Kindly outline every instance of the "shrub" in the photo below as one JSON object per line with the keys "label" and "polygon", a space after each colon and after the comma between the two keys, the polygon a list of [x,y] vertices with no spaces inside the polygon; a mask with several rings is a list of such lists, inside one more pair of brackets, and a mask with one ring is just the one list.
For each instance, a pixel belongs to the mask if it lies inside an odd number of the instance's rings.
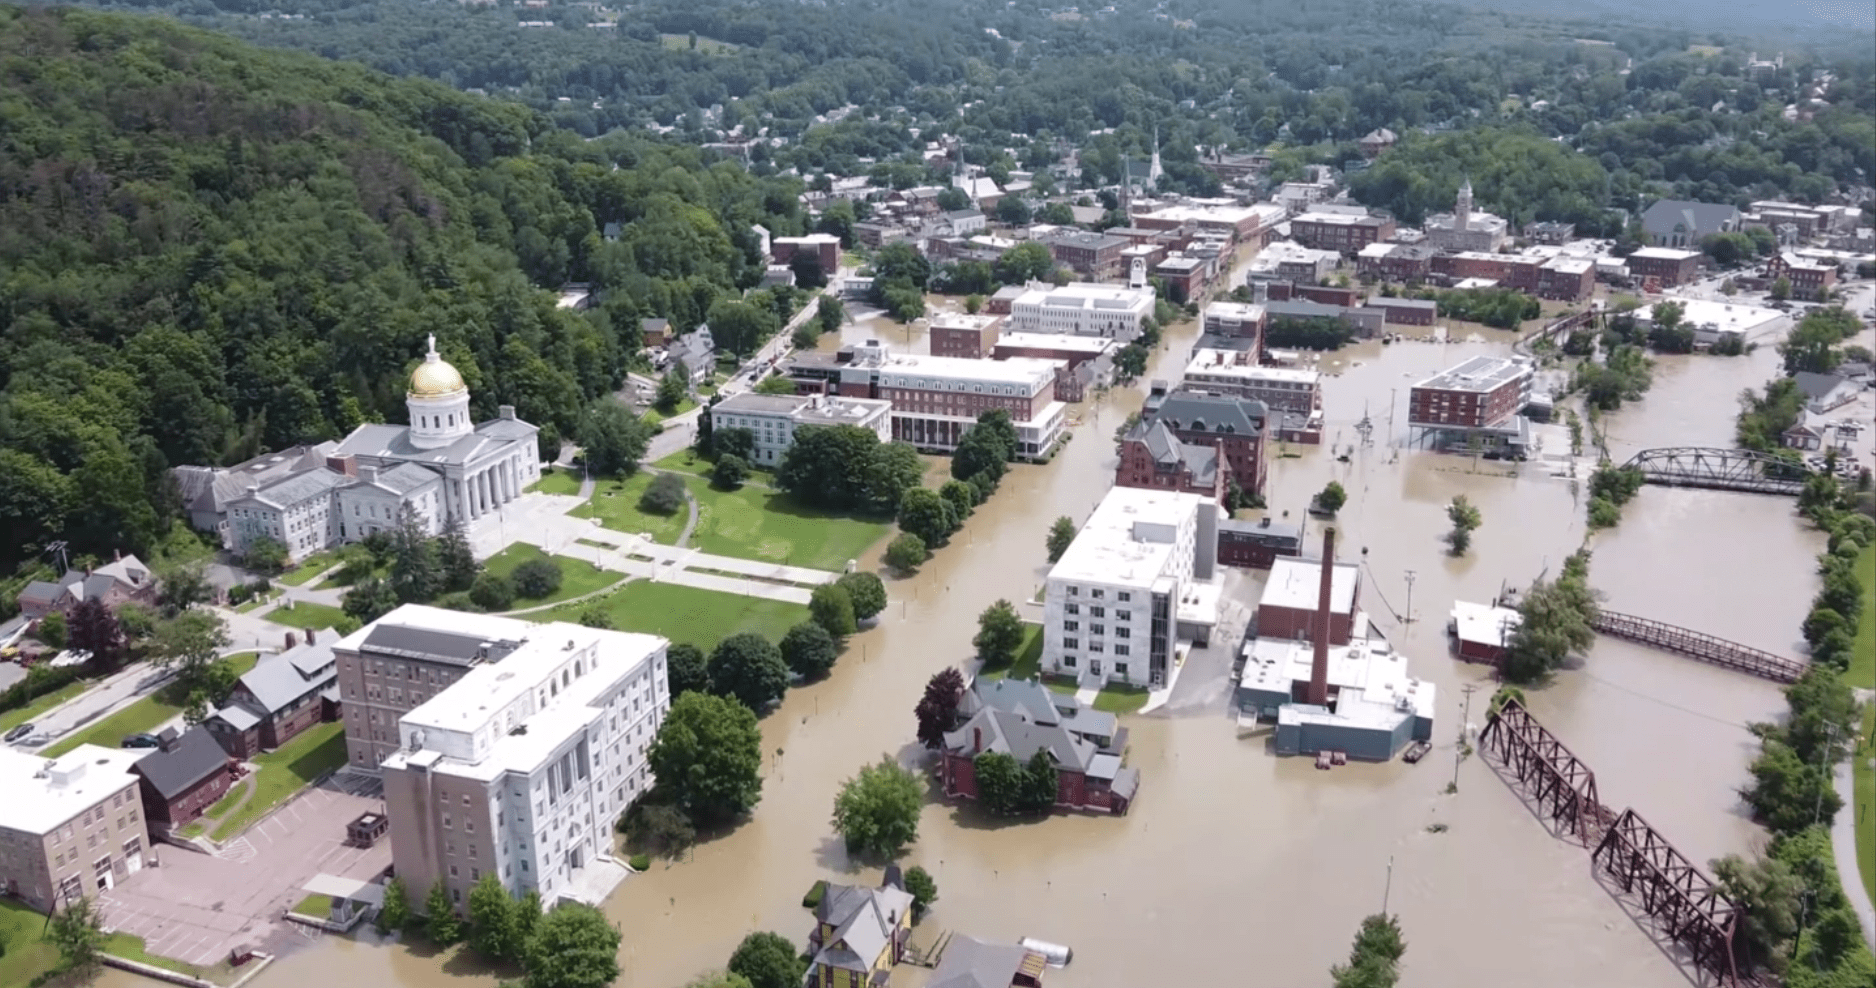
{"label": "shrub", "polygon": [[513,581],[508,577],[486,571],[478,575],[469,592],[469,599],[482,609],[489,611],[505,611],[512,605],[516,591]]}
{"label": "shrub", "polygon": [[685,504],[685,489],[682,479],[674,474],[664,473],[654,478],[640,498],[638,504],[639,509],[650,513],[668,515],[674,513]]}
{"label": "shrub", "polygon": [[827,882],[823,880],[816,880],[801,901],[802,908],[815,909],[825,897]]}
{"label": "shrub", "polygon": [[516,566],[512,576],[514,587],[518,596],[536,599],[547,597],[558,591],[562,582],[562,573],[558,563],[549,559],[533,559]]}
{"label": "shrub", "polygon": [[629,858],[628,865],[636,872],[643,872],[649,869],[651,860],[649,855],[641,853],[633,855]]}
{"label": "shrub", "polygon": [[733,490],[742,486],[749,476],[750,470],[746,461],[738,456],[726,454],[720,456],[712,471],[712,484],[720,489]]}
{"label": "shrub", "polygon": [[897,537],[889,544],[884,556],[885,562],[895,570],[905,574],[911,572],[929,558],[930,553],[923,539],[907,532]]}

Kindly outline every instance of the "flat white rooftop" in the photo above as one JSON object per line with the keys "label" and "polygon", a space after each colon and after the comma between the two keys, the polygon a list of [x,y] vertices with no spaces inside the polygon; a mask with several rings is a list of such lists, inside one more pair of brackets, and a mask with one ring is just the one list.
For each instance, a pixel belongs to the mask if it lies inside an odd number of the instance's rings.
{"label": "flat white rooftop", "polygon": [[130,766],[151,752],[146,749],[111,749],[86,743],[53,760],[13,749],[0,747],[0,791],[6,794],[0,805],[0,827],[38,835],[46,834],[129,785],[135,785],[139,778],[130,772]]}
{"label": "flat white rooftop", "polygon": [[1175,547],[1178,527],[1201,510],[1218,512],[1215,500],[1191,493],[1135,488],[1113,488],[1108,492],[1050,573],[1050,579],[1109,584],[1149,584],[1164,574]]}
{"label": "flat white rooftop", "polygon": [[[1682,324],[1700,329],[1712,329],[1720,332],[1749,334],[1771,327],[1787,317],[1781,311],[1756,306],[1694,298],[1674,297],[1666,300],[1682,305]],[[1653,306],[1635,311],[1637,318],[1646,322],[1652,322]]]}
{"label": "flat white rooftop", "polygon": [[[1436,686],[1409,676],[1406,657],[1381,638],[1357,637],[1345,646],[1331,646],[1328,650],[1327,682],[1339,692],[1335,712],[1293,703],[1280,709],[1280,723],[1298,722],[1339,723],[1382,729],[1408,715],[1433,718],[1436,711]],[[1246,660],[1239,686],[1269,693],[1290,693],[1294,683],[1310,679],[1313,661],[1313,645],[1288,639],[1258,638],[1246,642],[1242,650]]]}
{"label": "flat white rooftop", "polygon": [[1117,344],[1113,339],[1084,335],[1017,332],[1001,333],[996,342],[996,346],[1070,351],[1096,355],[1115,349]]}
{"label": "flat white rooftop", "polygon": [[996,325],[1003,317],[997,315],[944,312],[934,316],[931,321],[931,328],[963,329],[968,330],[982,330]]}
{"label": "flat white rooftop", "polygon": [[1456,636],[1464,641],[1504,648],[1511,634],[1521,623],[1521,614],[1515,609],[1478,604],[1455,600],[1451,614]]}
{"label": "flat white rooftop", "polygon": [[1521,359],[1480,355],[1469,358],[1461,363],[1419,383],[1414,387],[1447,391],[1489,393],[1507,382],[1522,376],[1528,377],[1532,373],[1530,365]]}
{"label": "flat white rooftop", "polygon": [[1214,302],[1207,305],[1203,311],[1203,317],[1205,321],[1219,320],[1225,322],[1256,322],[1264,319],[1266,311],[1262,305],[1231,302]]}
{"label": "flat white rooftop", "polygon": [[1645,247],[1632,252],[1630,258],[1656,259],[1678,261],[1698,257],[1700,252],[1664,247]]}
{"label": "flat white rooftop", "polygon": [[1151,309],[1155,296],[1151,289],[1136,289],[1120,286],[1077,282],[1058,287],[1028,289],[1013,301],[1012,306],[1040,306],[1048,308],[1096,309]]}
{"label": "flat white rooftop", "polygon": [[912,388],[934,387],[938,381],[953,381],[1027,385],[1034,387],[1053,380],[1058,361],[1023,357],[989,361],[967,358],[920,355],[895,355],[887,358],[881,366],[881,386]]}
{"label": "flat white rooftop", "polygon": [[[1321,569],[1320,560],[1280,556],[1274,560],[1259,606],[1272,606],[1313,611],[1319,604]],[[1334,613],[1344,614],[1353,610],[1360,572],[1355,564],[1337,562],[1334,567],[1330,607]]]}
{"label": "flat white rooftop", "polygon": [[1263,366],[1253,363],[1240,363],[1237,358],[1244,356],[1242,352],[1196,347],[1185,371],[1187,377],[1198,375],[1215,378],[1226,377],[1241,380],[1247,383],[1265,382],[1290,384],[1314,387],[1320,383],[1320,371],[1309,369]]}

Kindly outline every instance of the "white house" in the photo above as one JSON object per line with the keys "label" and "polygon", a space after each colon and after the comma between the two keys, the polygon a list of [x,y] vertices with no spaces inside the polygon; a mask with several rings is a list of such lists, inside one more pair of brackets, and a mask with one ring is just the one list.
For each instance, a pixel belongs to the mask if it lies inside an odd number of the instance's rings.
{"label": "white house", "polygon": [[776,466],[793,443],[796,429],[804,425],[852,425],[872,431],[882,442],[890,440],[892,403],[885,400],[818,395],[772,395],[744,392],[727,398],[710,409],[713,433],[729,429],[749,429],[754,436],[753,463],[766,467]]}

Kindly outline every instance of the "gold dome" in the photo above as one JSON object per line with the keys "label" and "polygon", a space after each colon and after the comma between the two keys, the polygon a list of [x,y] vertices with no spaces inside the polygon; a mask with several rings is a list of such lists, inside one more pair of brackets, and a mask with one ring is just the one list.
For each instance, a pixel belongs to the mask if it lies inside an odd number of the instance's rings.
{"label": "gold dome", "polygon": [[411,397],[438,397],[456,394],[467,390],[459,372],[448,362],[437,359],[422,363],[412,374],[409,391]]}

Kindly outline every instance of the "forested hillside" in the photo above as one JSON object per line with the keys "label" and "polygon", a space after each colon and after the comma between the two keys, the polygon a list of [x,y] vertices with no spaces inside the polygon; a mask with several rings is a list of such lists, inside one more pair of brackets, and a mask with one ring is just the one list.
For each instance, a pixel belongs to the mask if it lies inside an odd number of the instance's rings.
{"label": "forested hillside", "polygon": [[[0,8],[0,517],[0,564],[33,555],[51,538],[69,538],[73,554],[146,549],[177,518],[165,471],[173,464],[231,462],[264,450],[341,435],[362,421],[402,421],[404,381],[430,332],[472,388],[478,417],[510,403],[557,443],[587,399],[616,388],[641,315],[665,315],[690,326],[716,297],[759,279],[751,223],[796,233],[798,182],[756,179],[732,164],[705,165],[695,152],[622,136],[589,143],[524,107],[295,53],[272,51],[161,21],[70,9]],[[551,286],[583,278],[616,288],[605,308],[577,314],[555,308]],[[619,243],[605,243],[595,232],[612,220],[628,224]]]}

